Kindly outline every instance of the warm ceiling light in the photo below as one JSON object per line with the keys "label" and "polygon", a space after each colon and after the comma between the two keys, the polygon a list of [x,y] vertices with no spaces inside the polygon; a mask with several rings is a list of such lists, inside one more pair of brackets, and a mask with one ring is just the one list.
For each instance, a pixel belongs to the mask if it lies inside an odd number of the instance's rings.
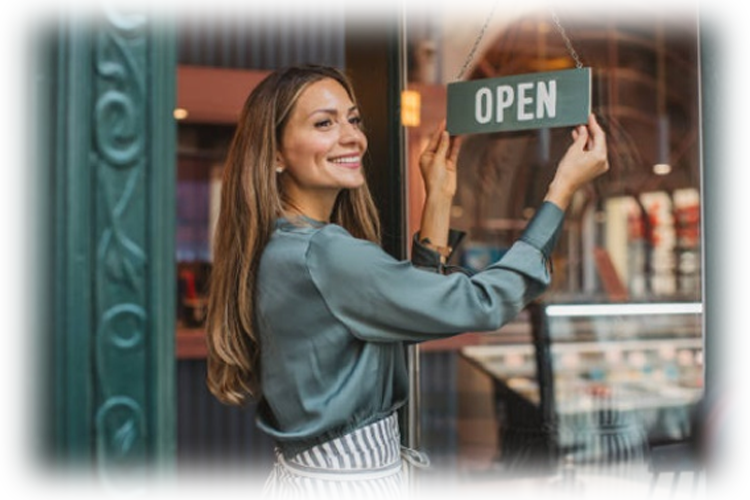
{"label": "warm ceiling light", "polygon": [[671,165],[664,163],[658,163],[653,166],[653,170],[654,174],[662,176],[667,175],[671,173],[672,169]]}
{"label": "warm ceiling light", "polygon": [[173,113],[174,118],[177,120],[182,120],[186,119],[188,115],[188,111],[186,109],[182,108],[176,108]]}
{"label": "warm ceiling light", "polygon": [[406,90],[402,92],[401,107],[401,117],[403,126],[408,127],[417,127],[420,125],[421,103],[421,96],[419,92],[411,90]]}

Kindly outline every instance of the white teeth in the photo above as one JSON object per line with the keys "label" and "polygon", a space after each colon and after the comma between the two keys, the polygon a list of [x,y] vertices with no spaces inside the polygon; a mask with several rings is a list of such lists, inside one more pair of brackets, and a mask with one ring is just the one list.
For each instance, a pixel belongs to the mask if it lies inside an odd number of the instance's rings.
{"label": "white teeth", "polygon": [[358,156],[353,156],[351,157],[347,157],[337,158],[330,160],[333,163],[356,163],[360,160]]}

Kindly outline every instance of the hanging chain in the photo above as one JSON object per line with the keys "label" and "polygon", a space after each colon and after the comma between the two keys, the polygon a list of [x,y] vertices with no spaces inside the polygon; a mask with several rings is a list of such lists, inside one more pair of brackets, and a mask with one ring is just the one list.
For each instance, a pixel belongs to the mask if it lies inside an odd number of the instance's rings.
{"label": "hanging chain", "polygon": [[[491,10],[475,40],[474,44],[469,53],[461,69],[454,80],[461,80],[473,59],[478,48],[483,38],[499,2],[495,1]],[[577,69],[583,68],[583,64],[571,41],[554,9],[550,7],[550,13],[556,28],[561,36],[570,55],[574,61]]]}
{"label": "hanging chain", "polygon": [[483,38],[491,20],[493,16],[495,10],[499,2],[495,1],[491,10],[480,32],[476,38],[474,44],[463,65],[463,66],[455,78],[455,80],[461,80],[463,77],[465,72],[472,61],[481,41]]}
{"label": "hanging chain", "polygon": [[583,65],[577,53],[574,48],[570,39],[561,23],[559,18],[553,8],[550,7],[550,13],[557,30],[563,39],[566,47],[571,56],[576,64],[576,69],[582,69]]}

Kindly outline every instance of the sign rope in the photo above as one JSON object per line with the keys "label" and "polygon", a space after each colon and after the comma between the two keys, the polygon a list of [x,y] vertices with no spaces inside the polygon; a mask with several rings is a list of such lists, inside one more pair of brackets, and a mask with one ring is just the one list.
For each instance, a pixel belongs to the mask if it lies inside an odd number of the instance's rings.
{"label": "sign rope", "polygon": [[[477,50],[493,17],[499,1],[495,1],[481,29],[476,38],[474,43],[461,68],[455,78],[456,82],[464,77],[466,71],[473,60]],[[567,33],[554,9],[550,6],[549,10],[556,29],[562,38],[571,57],[574,61],[577,69],[583,68],[583,65],[577,52],[573,46],[572,42]]]}

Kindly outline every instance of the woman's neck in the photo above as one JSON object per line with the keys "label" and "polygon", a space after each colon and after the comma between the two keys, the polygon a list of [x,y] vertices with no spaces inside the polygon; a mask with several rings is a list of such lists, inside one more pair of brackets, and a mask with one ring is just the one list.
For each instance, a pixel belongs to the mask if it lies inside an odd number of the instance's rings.
{"label": "woman's neck", "polygon": [[312,199],[295,200],[293,199],[285,200],[283,205],[284,217],[291,218],[302,216],[317,221],[325,223],[330,222],[330,218],[335,204],[335,196],[331,199],[325,199],[319,197]]}
{"label": "woman's neck", "polygon": [[284,203],[283,214],[285,218],[292,219],[300,217],[310,219],[319,222],[327,223],[331,221],[331,212],[333,212],[333,206],[330,209],[321,207],[306,207],[291,203]]}

